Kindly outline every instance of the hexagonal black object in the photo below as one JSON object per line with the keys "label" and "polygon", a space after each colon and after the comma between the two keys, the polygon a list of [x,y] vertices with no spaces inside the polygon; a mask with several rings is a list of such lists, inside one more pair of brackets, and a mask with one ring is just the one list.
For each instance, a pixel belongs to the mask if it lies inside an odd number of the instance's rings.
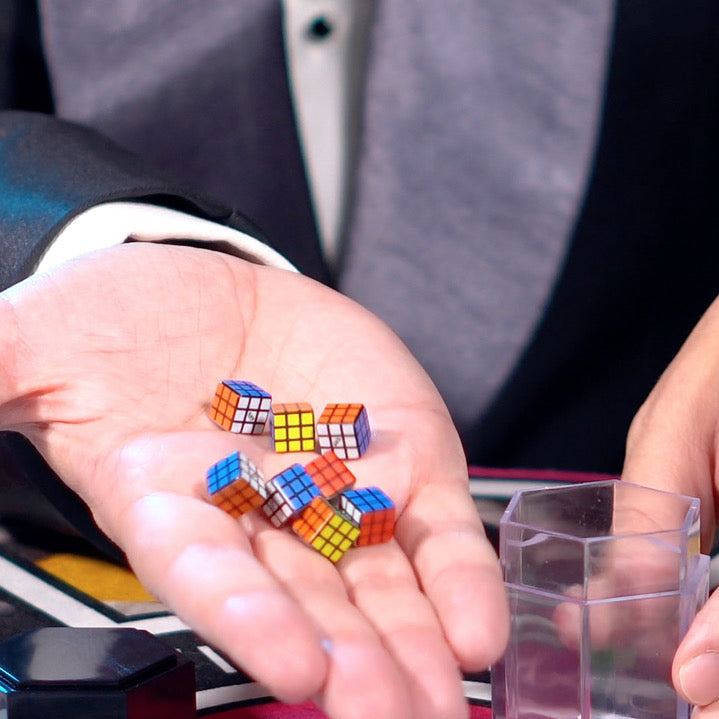
{"label": "hexagonal black object", "polygon": [[39,629],[16,635],[0,644],[0,718],[16,719],[195,719],[195,664],[147,632],[122,628],[75,628],[57,627]]}

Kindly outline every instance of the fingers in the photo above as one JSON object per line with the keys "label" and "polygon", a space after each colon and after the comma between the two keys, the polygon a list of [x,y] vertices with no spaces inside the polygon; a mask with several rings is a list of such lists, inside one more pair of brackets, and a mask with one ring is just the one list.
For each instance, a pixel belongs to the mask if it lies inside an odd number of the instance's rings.
{"label": "fingers", "polygon": [[[716,517],[715,497],[717,450],[717,422],[719,418],[719,301],[715,301],[697,325],[650,395],[633,422],[627,442],[627,454],[623,473],[625,480],[697,497],[701,500],[702,549],[707,553],[713,540]],[[719,600],[716,593],[698,613],[675,654],[672,672],[674,686],[686,700],[699,706],[694,715],[707,717],[719,711],[719,632],[716,628]]]}
{"label": "fingers", "polygon": [[[433,718],[439,716],[449,719],[465,716],[467,711],[457,659],[447,642],[446,634],[434,608],[419,586],[413,567],[396,542],[349,550],[335,567],[298,542],[288,547],[286,536],[271,529],[254,534],[253,544],[258,557],[307,611],[330,642],[328,679],[319,702],[329,715],[342,718],[355,716]],[[388,477],[385,487],[395,498],[402,498],[407,491],[402,474],[383,452],[372,453],[372,449],[356,468],[359,481],[366,471],[373,477]],[[467,607],[454,606],[450,609],[460,612]]]}
{"label": "fingers", "polygon": [[719,713],[719,624],[716,619],[719,614],[719,594],[714,593],[698,613],[690,629],[676,652],[672,673],[674,684],[680,695],[691,704],[695,704],[698,708],[693,716],[697,718]]}
{"label": "fingers", "polygon": [[466,671],[485,669],[500,656],[507,641],[509,618],[506,597],[497,557],[486,538],[476,512],[464,488],[456,483],[445,482],[423,486],[404,513],[397,528],[397,535],[414,566],[423,591],[434,606],[445,635],[459,662]]}
{"label": "fingers", "polygon": [[257,555],[312,617],[328,641],[328,677],[318,702],[327,714],[338,719],[353,719],[357,717],[431,719],[438,717],[457,719],[466,716],[467,710],[457,663],[448,646],[438,619],[428,600],[419,590],[412,568],[396,543],[392,542],[347,553],[335,567],[298,542],[289,545],[287,536],[272,530],[259,531],[253,542]]}
{"label": "fingers", "polygon": [[[661,381],[634,421],[628,438],[626,458],[622,472],[622,480],[700,499],[702,544],[705,551],[709,549],[713,540],[715,522],[713,465],[714,461],[714,420],[704,416],[700,401],[693,402],[689,397],[677,397],[669,379]],[[636,514],[643,513],[645,520],[651,521],[652,513],[639,507]]]}
{"label": "fingers", "polygon": [[[241,523],[205,500],[204,478],[208,466],[237,448],[238,437],[209,430],[205,432],[192,431],[142,436],[119,449],[95,468],[93,481],[84,483],[86,501],[93,507],[99,526],[124,549],[137,576],[149,590],[198,633],[279,698],[288,701],[306,700],[321,691],[327,672],[327,658],[323,646],[324,636],[301,606],[286,591],[254,555],[250,540]],[[242,444],[247,453],[258,452],[251,437]]]}
{"label": "fingers", "polygon": [[717,457],[717,422],[719,418],[719,302],[715,302],[699,322],[634,419],[627,439],[627,450],[623,474],[624,480],[701,498],[703,548],[708,549],[713,539],[715,521],[714,492],[714,468]]}
{"label": "fingers", "polygon": [[[295,700],[311,695],[333,719],[352,719],[356,716],[383,718],[463,717],[467,710],[456,659],[447,644],[443,629],[429,601],[420,591],[412,568],[397,543],[351,550],[337,566],[304,545],[290,533],[272,528],[260,514],[245,515],[239,523],[202,501],[201,475],[210,462],[206,453],[223,457],[238,440],[225,433],[209,432],[201,438],[190,432],[142,439],[122,449],[115,465],[107,464],[99,474],[118,475],[118,482],[89,499],[103,512],[98,521],[125,548],[140,579],[188,623],[281,698]],[[361,467],[385,473],[381,455],[362,463]],[[147,496],[148,477],[152,477],[153,493]],[[393,488],[395,495],[404,492],[399,481]],[[114,512],[108,502],[110,496],[118,508]],[[192,496],[176,497],[177,490]],[[200,448],[196,457],[188,448]],[[271,454],[263,460],[279,460]]]}
{"label": "fingers", "polygon": [[248,540],[239,524],[213,506],[192,498],[171,493],[160,492],[139,498],[123,512],[121,540],[133,568],[142,582],[198,633],[280,698],[290,702],[304,700],[321,691],[327,672],[327,659],[323,647],[323,636],[308,616],[254,557]]}
{"label": "fingers", "polygon": [[[277,579],[308,613],[325,639],[329,662],[326,683],[314,699],[332,719],[358,719],[371,716],[375,719],[406,719],[428,716],[421,711],[415,714],[412,702],[413,687],[365,613],[351,602],[344,584],[334,565],[286,534],[272,529],[258,532],[253,541],[257,557],[272,570]],[[350,558],[346,554],[339,562],[339,569]],[[387,597],[383,610],[389,610],[391,597]],[[382,573],[382,567],[375,566],[373,574]],[[449,718],[463,714],[445,714]]]}
{"label": "fingers", "polygon": [[507,642],[509,619],[505,590],[497,557],[486,536],[474,503],[470,495],[464,454],[451,424],[443,412],[397,411],[387,407],[381,415],[386,428],[403,427],[404,433],[402,440],[394,439],[388,430],[387,446],[383,446],[382,427],[358,470],[369,469],[372,477],[381,477],[384,487],[399,504],[400,510],[394,536],[412,567],[419,587],[433,608],[444,637],[454,655],[454,661],[467,671],[483,670],[500,656]]}
{"label": "fingers", "polygon": [[466,712],[466,703],[460,682],[461,678],[456,658],[448,644],[436,612],[427,596],[420,591],[412,567],[394,542],[351,554],[340,568],[352,601],[369,620],[390,654],[398,664],[407,684],[411,688],[410,697],[411,717],[460,717]]}

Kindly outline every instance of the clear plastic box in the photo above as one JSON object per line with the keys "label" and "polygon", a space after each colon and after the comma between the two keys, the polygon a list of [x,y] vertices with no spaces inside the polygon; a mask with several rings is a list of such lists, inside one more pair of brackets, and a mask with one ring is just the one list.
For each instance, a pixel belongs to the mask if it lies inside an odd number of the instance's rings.
{"label": "clear plastic box", "polygon": [[492,668],[492,705],[495,719],[598,719],[608,717],[630,717],[634,719],[688,719],[691,708],[676,695],[670,679],[674,651],[708,593],[709,557],[700,554],[699,500],[614,480],[555,488],[520,491],[511,500],[500,523],[500,557],[510,606],[511,624],[509,644],[502,660]]}

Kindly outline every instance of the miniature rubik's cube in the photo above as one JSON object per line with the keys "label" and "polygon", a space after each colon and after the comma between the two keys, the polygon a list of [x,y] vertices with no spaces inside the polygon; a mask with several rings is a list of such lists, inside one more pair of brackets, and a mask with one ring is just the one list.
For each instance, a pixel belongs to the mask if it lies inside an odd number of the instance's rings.
{"label": "miniature rubik's cube", "polygon": [[217,387],[209,413],[210,418],[226,430],[247,434],[261,434],[269,418],[272,441],[276,452],[313,451],[318,444],[323,455],[304,466],[295,463],[265,483],[262,473],[242,452],[234,452],[212,466],[207,472],[207,494],[211,502],[235,518],[261,505],[272,524],[278,528],[290,524],[296,534],[322,555],[336,563],[352,545],[361,546],[389,541],[394,534],[395,508],[391,500],[378,488],[353,489],[355,477],[342,460],[359,458],[367,449],[371,434],[366,410],[363,404],[327,404],[315,426],[314,411],[309,403],[272,403],[270,394],[252,382],[239,380],[224,380]]}
{"label": "miniature rubik's cube", "polygon": [[303,451],[314,451],[315,445],[314,413],[310,404],[305,402],[298,403],[273,403],[271,407],[270,420],[271,433],[275,451],[279,453]]}
{"label": "miniature rubik's cube", "polygon": [[321,496],[316,496],[300,513],[292,522],[291,527],[299,537],[321,554],[336,563],[355,542],[360,532],[359,528],[339,510],[331,505],[328,500]]}
{"label": "miniature rubik's cube", "polygon": [[338,505],[341,511],[353,521],[359,528],[359,535],[356,542],[356,546],[365,546],[389,541],[393,537],[396,511],[392,501],[381,489],[374,487],[346,491],[338,497]]}
{"label": "miniature rubik's cube", "polygon": [[325,452],[332,449],[340,459],[357,459],[367,450],[370,438],[370,428],[366,409],[363,404],[344,404],[328,404],[324,409],[317,422],[317,438],[320,451]]}
{"label": "miniature rubik's cube", "polygon": [[268,496],[262,507],[274,526],[281,527],[310,503],[314,497],[320,496],[320,491],[302,465],[294,464],[268,481],[266,485]]}
{"label": "miniature rubik's cube", "polygon": [[207,491],[211,502],[236,518],[245,513],[263,504],[267,497],[267,492],[262,474],[258,468],[242,452],[234,452],[210,467],[207,473]]}
{"label": "miniature rubik's cube", "polygon": [[356,481],[355,477],[342,460],[338,458],[333,451],[329,451],[311,462],[305,465],[305,469],[318,487],[323,497],[330,498],[352,487]]}
{"label": "miniature rubik's cube", "polygon": [[252,382],[237,380],[224,380],[218,384],[211,406],[208,413],[210,418],[223,428],[234,433],[251,434],[259,434],[263,432],[269,415],[271,404],[271,395],[267,392]]}

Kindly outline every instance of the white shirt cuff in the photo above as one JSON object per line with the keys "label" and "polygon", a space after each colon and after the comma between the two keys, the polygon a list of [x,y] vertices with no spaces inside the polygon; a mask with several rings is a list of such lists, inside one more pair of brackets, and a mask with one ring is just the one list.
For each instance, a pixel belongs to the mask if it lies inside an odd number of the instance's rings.
{"label": "white shirt cuff", "polygon": [[184,239],[213,245],[250,262],[293,271],[298,271],[289,261],[273,249],[251,236],[229,227],[168,208],[136,202],[111,202],[94,206],[71,220],[61,231],[43,255],[36,268],[37,272],[46,271],[65,261],[90,251],[120,244],[129,239],[141,241],[161,241],[171,239]]}

